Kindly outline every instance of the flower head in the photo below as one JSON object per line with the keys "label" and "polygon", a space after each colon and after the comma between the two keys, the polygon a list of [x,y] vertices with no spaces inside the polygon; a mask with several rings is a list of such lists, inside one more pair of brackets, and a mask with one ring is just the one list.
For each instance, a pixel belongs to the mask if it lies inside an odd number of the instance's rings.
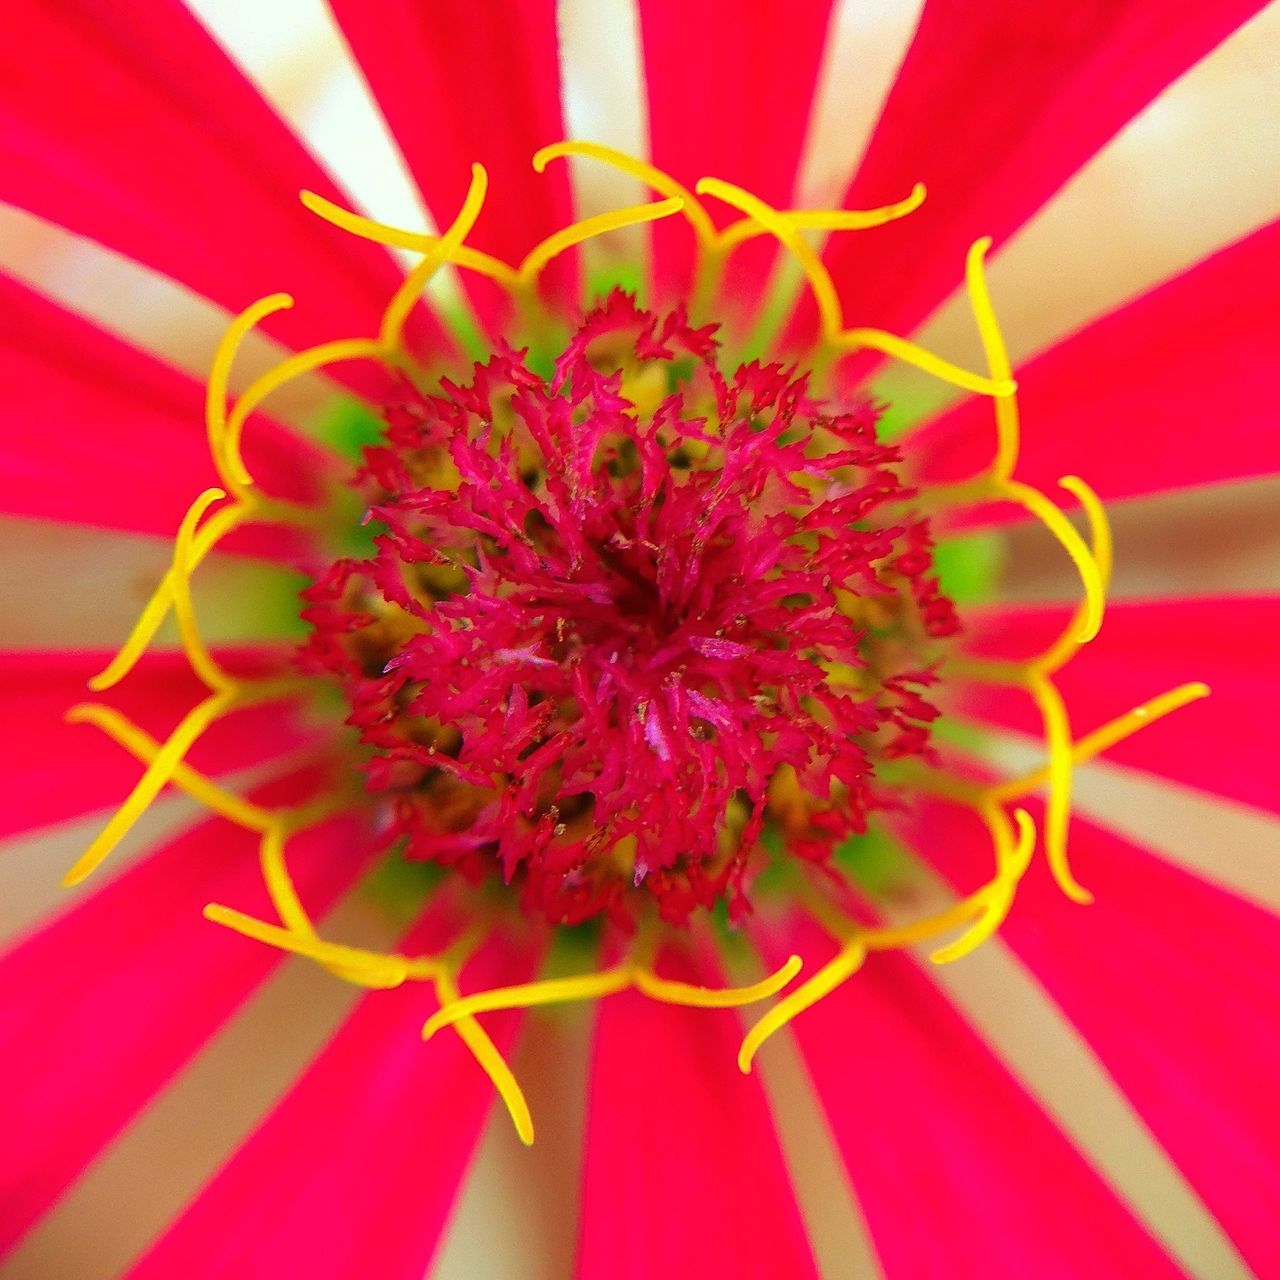
{"label": "flower head", "polygon": [[[1190,343],[1202,313],[1277,256],[1274,227],[1194,272],[1023,372],[1015,371],[986,276],[991,252],[1143,100],[1230,29],[1232,15],[1192,15],[1139,66],[1108,76],[1144,30],[1139,4],[1096,16],[1087,40],[1063,17],[956,16],[930,4],[861,171],[837,209],[793,208],[797,151],[829,24],[825,4],[756,27],[725,11],[762,127],[728,166],[697,122],[697,77],[674,83],[662,70],[707,6],[640,5],[655,162],[563,134],[548,5],[505,5],[506,25],[442,4],[431,40],[419,41],[411,6],[371,14],[334,4],[427,195],[435,226],[375,222],[303,163],[255,106],[226,131],[215,117],[245,86],[224,76],[209,103],[174,111],[196,70],[227,69],[179,6],[163,6],[125,54],[109,17],[33,14],[32,29],[73,73],[82,60],[141,121],[183,119],[195,212],[234,190],[253,212],[233,237],[212,218],[187,265],[165,220],[177,194],[148,176],[159,152],[86,148],[23,65],[40,137],[7,194],[175,273],[235,310],[203,389],[206,461],[218,483],[193,482],[165,567],[130,633],[68,715],[138,760],[120,803],[66,875],[76,885],[110,861],[168,787],[185,792],[217,817],[0,960],[38,1040],[59,1043],[46,987],[104,967],[117,1044],[75,1090],[60,1059],[47,1072],[62,1120],[40,1101],[11,1119],[22,1149],[59,1134],[2,1225],[14,1237],[284,954],[367,991],[315,1065],[140,1266],[137,1275],[213,1274],[236,1257],[319,1275],[422,1274],[494,1089],[524,1144],[535,1134],[515,1037],[555,1025],[523,1011],[590,1001],[597,1027],[579,1271],[723,1274],[812,1274],[814,1265],[754,1066],[767,1043],[794,1037],[804,1054],[889,1275],[924,1273],[906,1219],[1012,1239],[1009,1272],[1171,1269],[1163,1248],[927,979],[976,953],[998,974],[1007,939],[1084,1031],[1141,1116],[1252,1263],[1270,1247],[1179,1127],[1179,1109],[1236,1080],[1174,1019],[1164,1034],[1196,1086],[1142,1093],[1153,1056],[1127,1041],[1108,983],[1135,997],[1158,963],[1190,987],[1206,948],[1171,929],[1139,955],[1150,900],[1203,909],[1263,956],[1276,951],[1255,907],[1160,871],[1117,872],[1139,854],[1075,817],[1078,770],[1105,752],[1160,738],[1150,727],[1206,698],[1211,670],[1088,667],[1120,619],[1152,615],[1108,604],[1115,555],[1104,498],[1135,491],[1061,430],[1048,464],[1036,449],[1046,387],[1096,413],[1108,366],[1142,363],[1144,335]],[[1033,524],[1073,575],[1072,600],[1039,616],[992,608],[993,577],[959,529],[995,520]],[[238,553],[303,571],[270,578],[269,604],[239,605],[246,647],[216,642],[201,582]],[[263,407],[320,375],[354,399],[327,413],[328,441],[351,428],[346,458],[270,423]],[[891,360],[960,405],[899,441],[876,372]],[[911,330],[959,282],[980,360],[950,359]],[[638,202],[577,210],[571,195],[587,167],[634,183]],[[1045,110],[980,109],[989,57]],[[355,884],[382,923],[376,940],[328,913]],[[119,197],[75,203],[64,175],[83,162]],[[966,144],[910,145],[910,124],[952,117]],[[316,1200],[266,1216],[254,1209],[319,1170]],[[291,346],[254,378],[240,376],[259,329]],[[505,84],[516,107],[506,133],[470,119]],[[1035,756],[1014,762],[983,723],[1032,730]],[[1259,1091],[1242,1087],[1224,1129],[1258,1129]],[[279,161],[302,206],[262,196]],[[94,487],[81,458],[60,465],[89,505]],[[223,776],[248,760],[269,761],[266,783]],[[152,370],[114,388],[130,414]],[[653,251],[602,272],[618,242]],[[1138,763],[1198,784],[1155,750]],[[406,74],[409,50],[433,62],[435,78]],[[152,723],[158,670],[171,724]],[[174,489],[160,456],[146,494]],[[235,610],[245,578],[234,576],[217,603]],[[70,350],[68,319],[42,321]],[[965,165],[982,152],[985,188]]]}

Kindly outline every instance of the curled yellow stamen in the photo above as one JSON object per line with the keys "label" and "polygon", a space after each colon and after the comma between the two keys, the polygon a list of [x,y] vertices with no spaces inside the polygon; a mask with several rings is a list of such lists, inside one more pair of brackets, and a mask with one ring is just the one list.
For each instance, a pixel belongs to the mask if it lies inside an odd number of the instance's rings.
{"label": "curled yellow stamen", "polygon": [[[908,216],[922,205],[926,197],[926,184],[916,183],[908,198],[869,210],[795,210],[779,211],[779,215],[798,230],[835,231],[847,231],[871,229]],[[750,239],[769,233],[769,229],[748,216],[732,224],[720,234],[719,243],[726,248],[731,248]]]}
{"label": "curled yellow stamen", "polygon": [[661,201],[633,206],[589,217],[564,228],[543,240],[526,255],[518,270],[519,281],[524,286],[530,286],[551,260],[567,249],[586,240],[626,227],[654,221],[671,216],[681,210],[683,203],[678,197]]}

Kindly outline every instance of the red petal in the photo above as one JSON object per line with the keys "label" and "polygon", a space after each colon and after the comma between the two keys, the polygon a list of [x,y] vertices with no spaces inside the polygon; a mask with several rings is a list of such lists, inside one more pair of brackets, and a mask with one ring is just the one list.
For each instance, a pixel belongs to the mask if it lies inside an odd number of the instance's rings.
{"label": "red petal", "polygon": [[[835,235],[827,255],[849,324],[878,326],[908,333],[962,282],[965,253],[974,239],[990,235],[1000,247],[1063,183],[1161,90],[1263,6],[1261,0],[1225,0],[1211,5],[1144,0],[1093,0],[1061,5],[1029,5],[1020,0],[988,0],[964,5],[928,0],[912,45],[845,201],[846,208],[872,207],[904,198],[918,180],[926,183],[930,194],[921,210],[904,221],[868,232]],[[803,325],[813,331],[813,307],[806,301]]]}
{"label": "red petal", "polygon": [[[1280,1274],[1280,1239],[1275,1231],[1274,1206],[1280,1202],[1280,1169],[1275,1140],[1280,1133],[1280,1104],[1274,1084],[1280,1072],[1280,1031],[1274,1017],[1274,976],[1280,963],[1280,932],[1269,914],[1079,820],[1072,828],[1072,862],[1097,899],[1084,911],[1062,898],[1041,859],[1030,868],[1002,934],[1058,1001],[1259,1276]],[[931,803],[912,817],[918,846],[965,892],[986,880],[991,870],[986,832],[958,810]]]}
{"label": "red petal", "polygon": [[[531,163],[535,151],[566,136],[561,106],[555,0],[477,3],[472,0],[436,0],[427,7],[415,0],[389,0],[374,7],[360,0],[331,0],[331,6],[432,214],[441,227],[453,220],[467,195],[472,163],[483,163],[490,177],[489,197],[469,243],[516,265],[533,245],[572,220],[568,168],[561,160],[539,177]],[[576,277],[563,259],[547,275],[559,297],[572,304]],[[482,307],[487,294],[477,294]]]}
{"label": "red petal", "polygon": [[[1180,1274],[1143,1228],[915,964],[902,954],[873,954],[862,971],[792,1024],[864,1213],[886,1275],[928,1280],[1135,1275],[1172,1278]],[[820,952],[824,944],[814,929],[800,928],[793,949],[806,956]],[[770,959],[783,956],[789,947],[769,948]]]}
{"label": "red petal", "polygon": [[[437,1007],[428,988],[412,982],[399,989],[369,993],[298,1082],[130,1274],[130,1280],[303,1274],[315,1280],[368,1276],[384,1280],[419,1280],[428,1268],[494,1099],[494,1088],[458,1038],[447,1034],[425,1046],[420,1039],[422,1023]],[[533,953],[497,939],[473,961],[477,982],[490,987],[526,981],[532,971]],[[405,940],[405,953],[435,952],[456,932],[439,911]],[[513,1043],[520,1017],[510,1014],[493,1019],[495,1041],[504,1051]]]}
{"label": "red petal", "polygon": [[[0,461],[0,505],[5,511],[49,519],[173,535],[194,496],[216,480],[204,435],[204,390],[199,384],[8,278],[0,277],[0,379],[5,384],[6,446]],[[315,501],[328,460],[283,427],[259,416],[246,427],[246,459],[266,492],[295,501]],[[222,544],[228,549],[247,550],[243,537]]]}
{"label": "red petal", "polygon": [[[742,1027],[735,1014],[660,1005],[632,991],[602,1002],[596,1026],[585,1162],[578,1276],[586,1280],[650,1280],[658,1276],[760,1276],[797,1278],[817,1275],[763,1092],[756,1078],[740,1075],[735,1060]],[[725,984],[714,962],[707,957],[672,977],[712,986]]]}
{"label": "red petal", "polygon": [[[802,5],[773,0],[753,4],[748,21],[736,0],[707,0],[694,6],[679,0],[646,0],[639,11],[647,89],[652,163],[690,187],[701,177],[714,176],[741,186],[776,207],[790,206],[827,34],[832,0],[818,0]],[[664,294],[684,289],[694,259],[692,236],[681,218],[654,228],[655,278]],[[767,268],[770,256],[738,250],[729,278],[738,282]],[[708,204],[721,223],[730,218],[715,201]]]}
{"label": "red petal", "polygon": [[[1265,809],[1280,812],[1280,757],[1274,723],[1280,695],[1274,656],[1274,637],[1280,633],[1280,598],[1212,598],[1175,601],[1118,602],[1109,605],[1101,632],[1057,677],[1078,737],[1145,700],[1184,682],[1204,681],[1213,693],[1154,723],[1107,751],[1104,758]],[[987,656],[1021,658],[1042,650],[1069,621],[1069,610],[1051,607],[985,610],[965,616],[968,641],[973,650]],[[955,704],[964,714],[1040,737],[1040,717],[1027,694],[976,683],[961,690]]]}
{"label": "red petal", "polygon": [[[305,187],[345,205],[350,204],[194,17],[176,0],[149,3],[145,21],[130,21],[120,9],[88,0],[17,0],[6,15],[9,29],[23,34],[0,49],[0,197],[126,254],[236,311],[280,289],[296,294],[300,306],[272,317],[264,327],[296,347],[340,337],[372,336],[401,275],[385,252],[324,224],[300,205],[297,192]],[[438,347],[438,329],[423,338]]]}
{"label": "red petal", "polygon": [[[272,919],[258,867],[256,836],[217,819],[185,834],[47,926],[0,960],[0,982],[6,994],[0,1025],[0,1130],[0,1250],[7,1249],[58,1197],[66,1186],[276,968],[284,953],[237,936],[202,919],[201,909],[213,899]],[[290,847],[290,865],[305,903],[319,915],[349,885],[366,861],[358,823],[345,819],[297,837]],[[293,802],[305,793],[292,784],[262,794],[279,803]]]}
{"label": "red petal", "polygon": [[[1280,341],[1275,281],[1280,274],[1280,222],[1275,222],[1079,332],[1016,372],[1025,431],[1016,475],[1028,483],[1054,491],[1061,476],[1079,473],[1106,500],[1280,471],[1280,434],[1273,429],[1274,354]],[[990,402],[971,397],[903,444],[924,481],[938,483],[973,476],[986,465],[995,447]],[[959,524],[1023,516],[1020,508],[991,507],[962,515]]]}
{"label": "red petal", "polygon": [[[95,699],[86,689],[87,680],[105,667],[112,654],[56,652],[0,652],[0,718],[8,728],[0,737],[0,773],[6,778],[6,801],[0,808],[0,835],[9,835],[66,819],[122,801],[145,768],[95,726],[65,723],[63,716],[74,704]],[[299,725],[276,704],[245,710],[213,726],[187,756],[193,767],[215,775],[261,763],[314,738],[314,731]],[[208,694],[180,653],[150,654],[121,686],[101,698],[161,740],[187,711]]]}

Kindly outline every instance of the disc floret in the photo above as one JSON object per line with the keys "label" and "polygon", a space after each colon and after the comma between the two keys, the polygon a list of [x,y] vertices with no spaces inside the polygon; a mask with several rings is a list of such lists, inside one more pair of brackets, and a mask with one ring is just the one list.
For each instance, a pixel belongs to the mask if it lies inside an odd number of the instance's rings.
{"label": "disc floret", "polygon": [[503,347],[462,386],[446,382],[438,395],[409,394],[389,410],[386,443],[368,451],[358,480],[379,530],[369,559],[341,559],[309,593],[307,665],[338,677],[369,755],[368,783],[390,799],[392,837],[405,839],[408,854],[517,883],[525,909],[570,924],[604,912],[628,922],[647,899],[674,923],[722,898],[740,915],[767,819],[786,812],[805,856],[821,861],[885,799],[873,772],[877,758],[927,753],[926,652],[958,626],[950,603],[937,591],[924,523],[894,518],[911,496],[895,475],[896,451],[876,441],[874,407],[865,402],[837,412],[810,397],[806,377],[777,363],[720,371],[713,326],[694,328],[681,310],[657,317],[618,292],[589,314],[544,381],[518,352]]}

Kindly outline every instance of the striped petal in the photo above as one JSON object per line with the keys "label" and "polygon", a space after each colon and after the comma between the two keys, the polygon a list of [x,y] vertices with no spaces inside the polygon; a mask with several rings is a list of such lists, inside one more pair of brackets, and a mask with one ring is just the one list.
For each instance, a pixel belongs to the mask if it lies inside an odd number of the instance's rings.
{"label": "striped petal", "polygon": [[[1274,1206],[1280,1202],[1280,1163],[1274,1137],[1280,1133],[1280,1104],[1274,1084],[1280,1071],[1280,1030],[1274,1016],[1274,976],[1280,963],[1280,931],[1268,913],[1079,820],[1072,826],[1072,867],[1096,897],[1085,910],[1065,900],[1038,859],[1020,886],[1016,906],[1001,932],[1084,1034],[1133,1105],[1208,1205],[1259,1277],[1280,1274],[1280,1239],[1275,1231]],[[985,831],[964,812],[933,803],[913,817],[914,844],[965,891],[989,876],[990,851]]]}
{"label": "striped petal", "polygon": [[[977,237],[990,236],[1001,246],[1073,173],[1172,81],[1263,6],[1261,0],[1227,0],[1211,5],[1143,0],[1091,0],[1059,6],[1028,5],[1018,0],[988,0],[963,5],[927,0],[916,35],[844,202],[847,208],[872,207],[902,198],[921,180],[930,194],[921,210],[904,221],[864,233],[837,235],[826,253],[849,323],[909,332],[959,285],[966,249]],[[813,331],[813,308],[807,303],[803,324]]]}
{"label": "striped petal", "polygon": [[[317,221],[297,200],[302,187],[350,204],[189,11],[177,0],[159,0],[147,6],[146,21],[133,21],[118,7],[78,0],[51,5],[38,0],[16,0],[6,16],[10,30],[23,32],[0,49],[0,197],[161,271],[234,311],[283,288],[303,304],[268,320],[266,328],[294,346],[376,334],[381,313],[401,277],[386,253]],[[438,339],[424,330],[426,345]]]}
{"label": "striped petal", "polygon": [[[1141,701],[1182,683],[1199,680],[1211,686],[1212,694],[1147,727],[1107,752],[1105,758],[1264,809],[1280,811],[1280,751],[1273,728],[1280,692],[1274,657],[1274,638],[1280,629],[1280,598],[1210,598],[1169,601],[1116,602],[1109,606],[1101,633],[1057,677],[1079,737]],[[978,610],[966,615],[968,645],[985,656],[1020,658],[1041,651],[1067,623],[1071,613],[1062,607]],[[1040,715],[1026,694],[1005,688],[974,684],[958,693],[955,706],[966,715],[1039,737]]]}
{"label": "striped petal", "polygon": [[[214,899],[272,918],[258,868],[256,836],[216,819],[193,830],[123,874],[0,959],[0,983],[6,994],[0,1021],[0,1127],[7,1137],[0,1147],[0,1250],[6,1250],[139,1110],[278,966],[284,953],[243,939],[200,918],[204,905]],[[303,900],[319,915],[363,868],[365,846],[358,823],[345,819],[296,837],[290,847],[290,864]],[[291,803],[305,794],[295,782],[264,790],[256,797],[268,803]]]}
{"label": "striped petal", "polygon": [[[668,1007],[629,991],[600,1004],[596,1025],[586,1146],[578,1275],[586,1280],[648,1280],[655,1276],[816,1277],[814,1264],[765,1098],[756,1078],[739,1075],[735,1061],[741,1026],[734,1014]],[[669,974],[683,981],[721,987],[725,980],[709,957]]]}
{"label": "striped petal", "polygon": [[[735,0],[710,0],[693,6],[678,0],[647,0],[639,11],[648,99],[651,162],[690,187],[702,176],[714,176],[741,186],[778,208],[791,204],[829,24],[831,0],[796,5],[777,0],[754,4],[748,22]],[[675,224],[654,227],[655,280],[663,296],[683,288],[691,271],[692,247],[688,228]],[[759,273],[770,257],[755,253],[745,274],[740,259],[735,259],[734,280]]]}
{"label": "striped petal", "polygon": [[[143,766],[94,726],[66,723],[62,717],[74,704],[94,698],[85,690],[88,679],[106,666],[112,654],[97,652],[43,652],[0,652],[0,717],[9,728],[0,737],[0,773],[6,778],[6,801],[0,808],[0,837],[75,817],[120,801],[137,782]],[[275,705],[247,709],[212,726],[186,757],[195,768],[215,775],[257,764],[305,743],[314,734]],[[156,653],[145,659],[126,682],[102,698],[161,741],[183,715],[209,692],[192,674],[181,653]]]}
{"label": "striped petal", "polygon": [[[196,494],[216,481],[204,436],[204,389],[189,378],[79,318],[13,280],[0,276],[0,377],[5,387],[5,447],[0,459],[0,510],[47,519],[172,535]],[[259,415],[246,425],[246,461],[266,492],[295,501],[314,501],[328,463],[323,455],[278,424]],[[226,540],[225,549],[247,550],[244,538]]]}
{"label": "striped petal", "polygon": [[[1280,222],[1275,222],[1079,332],[1018,371],[1019,401],[1026,427],[1017,470],[1019,479],[1050,490],[1064,474],[1079,473],[1107,500],[1280,471],[1280,434],[1274,430],[1274,353],[1280,341]],[[940,483],[976,475],[987,463],[995,446],[990,404],[972,397],[917,433],[904,447],[924,482]],[[989,507],[976,514],[964,513],[958,524],[1024,515],[1020,508]]]}
{"label": "striped petal", "polygon": [[[464,203],[473,162],[484,164],[490,177],[489,199],[468,243],[516,265],[537,242],[572,220],[568,170],[559,162],[539,177],[530,164],[536,150],[564,137],[554,0],[493,0],[479,5],[468,0],[437,0],[428,7],[413,0],[389,0],[374,7],[357,0],[330,0],[330,5],[438,225],[447,225]],[[560,298],[573,302],[574,275],[563,262],[552,267],[547,278]]]}
{"label": "striped petal", "polygon": [[[428,986],[412,984],[367,995],[312,1065],[201,1194],[129,1274],[130,1280],[304,1274],[314,1280],[340,1280],[364,1274],[383,1280],[419,1280],[429,1266],[495,1097],[493,1087],[460,1040],[449,1034],[424,1047],[420,1034],[423,1022],[436,1008]],[[533,970],[531,951],[497,939],[488,944],[467,969],[482,986],[524,982]],[[405,953],[434,953],[456,932],[438,910],[404,941]],[[504,1052],[513,1043],[520,1019],[510,1013],[493,1019],[494,1040]]]}
{"label": "striped petal", "polygon": [[[915,964],[902,954],[878,953],[859,973],[792,1024],[869,1227],[886,1275],[939,1280],[1136,1275],[1173,1278],[1181,1273]],[[802,955],[820,954],[824,942],[810,926],[787,938]]]}

